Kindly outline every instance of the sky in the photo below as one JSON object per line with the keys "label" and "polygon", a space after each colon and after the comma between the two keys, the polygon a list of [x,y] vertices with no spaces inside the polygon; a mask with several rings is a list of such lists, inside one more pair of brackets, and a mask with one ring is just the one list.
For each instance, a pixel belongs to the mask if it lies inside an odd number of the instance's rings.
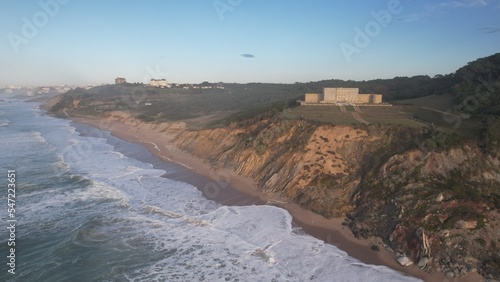
{"label": "sky", "polygon": [[0,0],[0,86],[72,85],[112,83],[116,77],[125,77],[128,82],[147,82],[153,78],[163,78],[175,83],[228,82],[246,83],[252,82],[293,83],[328,79],[365,80],[403,76],[447,74],[452,73],[469,62],[500,52],[500,0],[360,0],[356,1],[340,0],[142,0],[37,0],[30,1]]}

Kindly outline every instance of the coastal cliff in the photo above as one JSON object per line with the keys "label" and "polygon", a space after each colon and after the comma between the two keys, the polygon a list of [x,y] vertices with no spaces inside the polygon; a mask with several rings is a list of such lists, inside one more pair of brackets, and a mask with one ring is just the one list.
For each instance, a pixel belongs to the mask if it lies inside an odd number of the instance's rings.
{"label": "coastal cliff", "polygon": [[[486,143],[472,140],[463,140],[454,135],[423,127],[418,128],[392,125],[326,125],[303,120],[288,120],[280,113],[265,113],[241,123],[222,128],[191,130],[182,122],[148,123],[125,112],[116,111],[98,116],[99,126],[106,128],[108,123],[119,122],[131,128],[145,128],[162,136],[178,149],[206,160],[211,166],[231,169],[240,175],[254,178],[262,192],[277,195],[325,217],[345,217],[345,223],[356,237],[380,237],[387,248],[393,250],[402,265],[416,264],[428,272],[439,271],[449,277],[457,277],[470,272],[477,272],[485,277],[498,279],[500,274],[499,225],[500,153],[495,139]],[[493,131],[499,123],[493,123]]]}
{"label": "coastal cliff", "polygon": [[210,161],[211,165],[233,169],[239,174],[254,178],[262,191],[277,194],[325,217],[347,216],[346,221],[355,236],[369,237],[374,236],[381,237],[386,245],[397,253],[402,264],[414,263],[428,271],[439,271],[450,277],[460,276],[468,272],[478,272],[486,277],[498,279],[500,258],[499,203],[498,188],[500,184],[500,162],[498,149],[485,151],[484,146],[476,141],[457,141],[455,136],[430,129],[393,126],[366,126],[322,125],[300,120],[287,120],[278,115],[268,116],[263,115],[237,127],[200,130],[184,130],[172,141],[178,148]]}
{"label": "coastal cliff", "polygon": [[[410,145],[403,144],[393,136],[372,133],[365,127],[319,125],[304,121],[284,120],[279,115],[268,118],[264,118],[242,127],[191,131],[183,131],[172,141],[178,148],[210,161],[212,165],[230,168],[242,175],[254,178],[263,191],[276,193],[290,199],[308,209],[327,217],[340,216],[353,211],[355,204],[352,200],[369,166],[379,160],[375,160],[382,149],[393,149]],[[409,134],[407,142],[411,144],[413,135],[411,131],[405,131]],[[394,134],[399,136],[404,129],[396,128]]]}

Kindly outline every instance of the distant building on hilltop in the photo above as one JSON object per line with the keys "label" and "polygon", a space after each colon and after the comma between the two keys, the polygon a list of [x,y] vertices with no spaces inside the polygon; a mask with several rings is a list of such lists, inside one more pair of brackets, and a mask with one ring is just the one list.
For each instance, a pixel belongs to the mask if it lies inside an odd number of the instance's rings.
{"label": "distant building on hilltop", "polygon": [[358,101],[359,89],[360,88],[324,88],[324,97],[323,102],[327,103],[344,102],[356,103]]}
{"label": "distant building on hilltop", "polygon": [[150,83],[149,85],[151,86],[165,88],[165,87],[169,87],[169,85],[166,80],[167,79],[151,79]]}
{"label": "distant building on hilltop", "polygon": [[380,104],[383,102],[382,99],[382,95],[380,94],[359,94],[358,97],[358,101],[357,103],[376,104]]}
{"label": "distant building on hilltop", "polygon": [[305,93],[305,104],[317,104],[350,103],[378,104],[382,103],[382,94],[359,94],[359,88],[324,88],[323,94],[313,93]]}
{"label": "distant building on hilltop", "polygon": [[324,100],[324,96],[323,94],[313,93],[306,93],[305,96],[305,102],[310,104],[314,104],[319,103]]}
{"label": "distant building on hilltop", "polygon": [[121,77],[117,77],[116,79],[115,77],[115,84],[119,84],[126,83],[126,79]]}

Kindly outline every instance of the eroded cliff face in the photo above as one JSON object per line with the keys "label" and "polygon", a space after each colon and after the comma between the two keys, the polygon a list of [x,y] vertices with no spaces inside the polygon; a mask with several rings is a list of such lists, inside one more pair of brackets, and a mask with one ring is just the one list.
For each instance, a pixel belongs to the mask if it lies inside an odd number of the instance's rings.
{"label": "eroded cliff face", "polygon": [[176,146],[193,154],[209,160],[215,165],[232,168],[239,174],[251,177],[257,180],[262,190],[276,193],[294,201],[306,208],[328,217],[342,215],[353,210],[354,204],[352,197],[358,188],[366,169],[366,164],[372,156],[384,143],[384,137],[369,133],[366,129],[343,126],[316,125],[303,121],[292,121],[275,118],[261,121],[249,126],[235,129],[217,129],[183,132],[174,141]]}
{"label": "eroded cliff face", "polygon": [[431,133],[427,130],[396,127],[318,125],[303,121],[284,120],[273,116],[242,127],[181,132],[173,141],[177,147],[208,160],[214,165],[234,169],[237,173],[254,178],[262,190],[276,193],[326,217],[348,215],[347,223],[357,237],[379,236],[396,252],[425,269],[445,272],[449,277],[458,276],[470,271],[477,271],[486,276],[499,277],[500,253],[499,213],[500,159],[492,154],[485,153],[477,143],[470,142],[462,146],[436,150],[422,145]]}
{"label": "eroded cliff face", "polygon": [[425,131],[400,127],[378,128],[362,126],[326,125],[313,124],[305,121],[288,120],[275,116],[243,127],[190,131],[181,132],[173,142],[181,149],[210,161],[213,165],[231,168],[239,174],[251,177],[257,180],[262,190],[276,193],[326,217],[341,216],[353,211],[355,206],[354,196],[359,196],[360,184],[369,171],[381,164],[391,155],[387,152],[399,152],[415,146],[417,140],[421,139]]}

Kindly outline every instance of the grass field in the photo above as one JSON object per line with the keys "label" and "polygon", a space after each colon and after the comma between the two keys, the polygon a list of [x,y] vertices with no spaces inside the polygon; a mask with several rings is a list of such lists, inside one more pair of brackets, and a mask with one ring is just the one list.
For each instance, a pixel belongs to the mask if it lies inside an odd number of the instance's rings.
{"label": "grass field", "polygon": [[[401,105],[394,105],[385,107],[359,106],[360,111],[359,116],[371,124],[388,124],[418,127],[432,126],[446,130],[448,132],[455,132],[465,136],[476,136],[484,129],[484,125],[479,120],[471,119],[467,119],[457,116],[448,116],[438,110],[424,109],[419,106]],[[302,106],[285,110],[283,113],[285,118],[292,119],[304,119],[327,124],[343,124],[347,125],[358,124],[363,124],[352,117],[355,109],[351,106],[346,106],[346,112],[342,112],[339,106],[331,105],[333,106]],[[441,107],[444,105],[444,101],[442,101]]]}
{"label": "grass field", "polygon": [[349,112],[354,112],[355,111],[353,106],[349,105],[347,106],[345,106],[346,111]]}
{"label": "grass field", "polygon": [[415,119],[426,122],[434,126],[445,130],[449,132],[455,132],[465,136],[479,136],[486,126],[478,119],[472,119],[456,114],[451,113],[451,110],[455,104],[453,96],[446,94],[441,95],[433,95],[414,99],[400,100],[393,103],[396,105],[400,105]]}
{"label": "grass field", "polygon": [[361,115],[364,119],[371,123],[388,124],[394,124],[412,126],[427,126],[427,124],[412,119],[412,115],[407,106],[378,107],[361,107],[360,108],[362,112]]}
{"label": "grass field", "polygon": [[412,115],[415,119],[427,122],[438,128],[444,129],[449,132],[455,132],[465,136],[476,136],[484,130],[485,126],[481,121],[476,118],[469,118],[465,116],[461,116],[457,114],[448,113],[444,111],[434,110],[430,108],[426,108],[415,106],[407,106],[408,110]]}
{"label": "grass field", "polygon": [[301,106],[285,110],[284,113],[285,118],[294,119],[305,119],[319,122],[323,123],[334,124],[356,124],[360,123],[353,118],[351,112],[342,112],[338,106],[331,105],[333,106]]}
{"label": "grass field", "polygon": [[[284,114],[286,118],[295,119],[305,119],[323,123],[336,124],[360,124],[362,123],[354,119],[353,115],[354,111],[354,107],[350,106],[346,106],[346,112],[342,112],[339,106],[331,105],[333,106],[302,106],[286,110]],[[407,111],[408,107],[404,106],[373,107],[371,106],[367,107],[359,106],[361,112],[357,113],[365,120],[373,124],[395,124],[420,127],[428,125],[411,119],[411,113]]]}
{"label": "grass field", "polygon": [[442,95],[432,95],[414,99],[401,100],[395,101],[394,100],[393,104],[398,105],[412,105],[420,107],[427,107],[442,111],[446,111],[454,106],[453,96],[446,94]]}

